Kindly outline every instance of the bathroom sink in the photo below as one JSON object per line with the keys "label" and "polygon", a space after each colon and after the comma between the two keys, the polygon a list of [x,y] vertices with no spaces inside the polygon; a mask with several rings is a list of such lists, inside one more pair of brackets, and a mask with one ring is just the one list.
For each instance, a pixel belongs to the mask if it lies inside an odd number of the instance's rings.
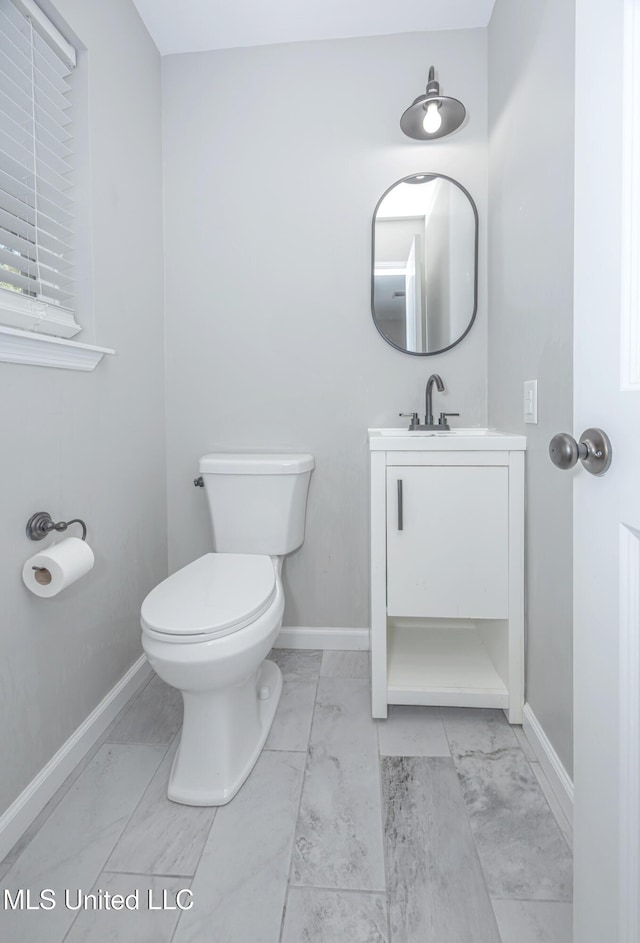
{"label": "bathroom sink", "polygon": [[373,428],[368,430],[370,451],[417,451],[421,450],[436,451],[467,451],[526,450],[526,436],[503,433],[493,429],[481,428],[456,428],[446,431],[411,431],[406,427],[403,428]]}

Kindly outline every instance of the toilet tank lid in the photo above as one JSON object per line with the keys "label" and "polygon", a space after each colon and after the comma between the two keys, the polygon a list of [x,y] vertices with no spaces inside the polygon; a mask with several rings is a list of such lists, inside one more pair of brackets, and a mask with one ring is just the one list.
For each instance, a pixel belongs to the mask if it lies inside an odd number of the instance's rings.
{"label": "toilet tank lid", "polygon": [[305,453],[211,453],[201,457],[199,463],[199,472],[207,474],[242,474],[249,475],[299,474],[313,469],[315,464],[313,455]]}

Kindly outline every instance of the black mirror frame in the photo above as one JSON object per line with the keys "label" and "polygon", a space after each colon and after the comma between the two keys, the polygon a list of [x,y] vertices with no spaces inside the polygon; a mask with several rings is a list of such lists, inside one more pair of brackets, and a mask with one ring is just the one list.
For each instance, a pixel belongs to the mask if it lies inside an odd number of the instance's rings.
{"label": "black mirror frame", "polygon": [[[443,174],[435,172],[419,172],[402,177],[385,190],[375,206],[372,222],[371,255],[371,314],[376,329],[385,342],[400,352],[413,356],[425,357],[438,355],[454,348],[465,338],[471,329],[476,319],[478,304],[478,267],[479,219],[476,204],[468,190],[455,179]],[[466,329],[455,342],[440,350],[427,352],[411,351],[394,343],[382,332],[376,321],[374,303],[375,239],[375,228],[377,212],[384,199],[395,187],[404,182],[413,181],[416,177],[437,178],[449,181],[461,190],[469,200],[474,215],[475,229],[474,264],[474,302],[472,316]]]}

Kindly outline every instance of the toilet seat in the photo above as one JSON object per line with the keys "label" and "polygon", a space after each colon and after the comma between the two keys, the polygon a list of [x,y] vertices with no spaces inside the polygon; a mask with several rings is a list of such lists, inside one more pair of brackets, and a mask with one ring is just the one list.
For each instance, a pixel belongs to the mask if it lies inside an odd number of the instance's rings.
{"label": "toilet seat", "polygon": [[141,626],[147,635],[169,642],[191,642],[206,641],[232,634],[258,619],[271,605],[276,595],[276,573],[272,559],[265,555],[208,553],[192,562],[163,581],[144,600],[141,611]]}

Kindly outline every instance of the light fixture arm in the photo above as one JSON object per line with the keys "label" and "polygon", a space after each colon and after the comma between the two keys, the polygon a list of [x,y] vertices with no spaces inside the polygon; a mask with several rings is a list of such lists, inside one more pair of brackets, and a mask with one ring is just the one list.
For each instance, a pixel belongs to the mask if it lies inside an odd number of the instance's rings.
{"label": "light fixture arm", "polygon": [[427,97],[434,95],[439,97],[440,93],[440,87],[439,83],[435,78],[435,69],[432,65],[429,70],[428,81],[426,88],[426,93]]}

